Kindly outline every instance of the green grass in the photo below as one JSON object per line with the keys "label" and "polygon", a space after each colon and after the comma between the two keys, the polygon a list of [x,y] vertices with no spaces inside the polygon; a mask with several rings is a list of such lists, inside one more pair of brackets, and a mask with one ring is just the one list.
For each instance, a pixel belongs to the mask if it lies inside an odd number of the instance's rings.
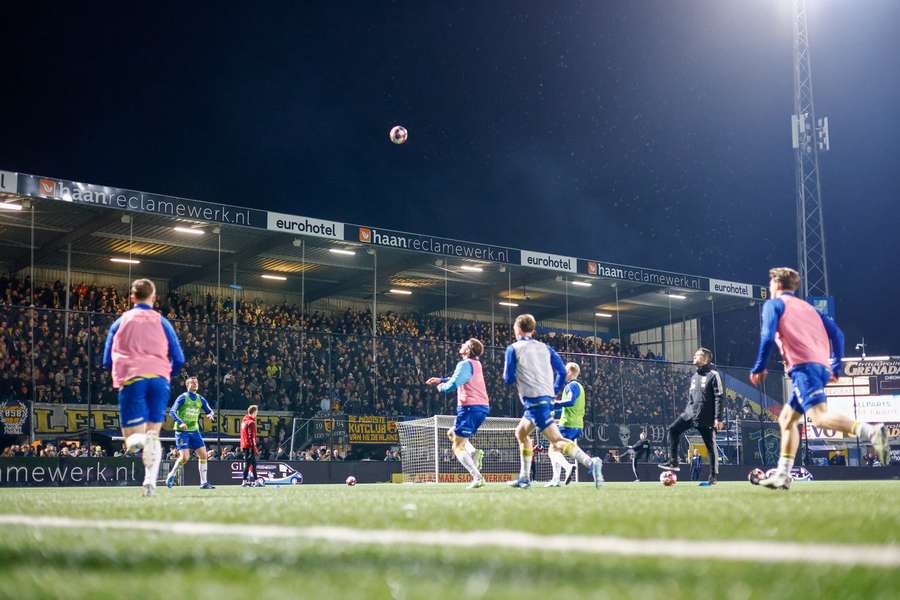
{"label": "green grass", "polygon": [[[787,566],[746,562],[569,555],[490,549],[352,546],[294,540],[260,541],[216,537],[190,538],[144,532],[45,529],[2,525],[0,529],[0,597],[121,598],[126,590],[144,597],[248,598],[438,598],[658,597],[677,598],[712,597],[734,598],[807,597],[861,598],[896,597],[900,581],[898,569],[823,566],[800,561]],[[671,490],[656,484],[610,484],[597,491],[589,483],[562,489],[513,490],[497,484],[471,491],[460,485],[417,485],[304,486],[260,489],[220,488],[206,493],[194,488],[161,489],[154,499],[141,499],[136,488],[0,489],[0,513],[64,516],[86,519],[136,519],[296,525],[334,525],[375,529],[460,530],[506,529],[543,534],[560,533],[610,535],[632,538],[744,539],[857,544],[899,544],[900,529],[900,482],[797,483],[789,493],[775,493],[738,482],[707,489],[681,483]]]}

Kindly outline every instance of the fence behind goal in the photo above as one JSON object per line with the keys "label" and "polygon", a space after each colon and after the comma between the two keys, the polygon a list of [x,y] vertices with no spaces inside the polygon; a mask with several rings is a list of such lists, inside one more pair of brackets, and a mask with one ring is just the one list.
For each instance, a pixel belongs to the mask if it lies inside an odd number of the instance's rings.
{"label": "fence behind goal", "polygon": [[[401,447],[402,472],[405,482],[424,483],[467,482],[471,477],[455,457],[447,433],[455,424],[455,416],[438,415],[431,417],[397,423]],[[485,452],[481,471],[486,481],[491,482],[507,481],[518,478],[520,467],[520,453],[514,430],[520,419],[488,417],[470,440],[475,447]],[[546,452],[547,442],[536,430],[532,435],[535,451],[532,469],[532,479],[536,481],[549,481],[552,475],[551,463]]]}

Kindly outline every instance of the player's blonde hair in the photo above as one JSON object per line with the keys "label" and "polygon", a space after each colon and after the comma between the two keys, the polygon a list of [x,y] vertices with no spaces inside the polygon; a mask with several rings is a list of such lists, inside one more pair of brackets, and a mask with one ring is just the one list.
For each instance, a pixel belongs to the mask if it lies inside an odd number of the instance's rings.
{"label": "player's blonde hair", "polygon": [[515,326],[517,327],[525,334],[533,333],[536,328],[536,321],[533,315],[529,314],[518,315],[515,321]]}
{"label": "player's blonde hair", "polygon": [[780,286],[782,290],[789,291],[794,291],[800,288],[801,278],[799,272],[789,267],[779,267],[770,269],[769,274],[770,280],[774,279]]}
{"label": "player's blonde hair", "polygon": [[576,378],[580,373],[580,366],[576,363],[570,362],[565,365],[567,372],[572,372]]}

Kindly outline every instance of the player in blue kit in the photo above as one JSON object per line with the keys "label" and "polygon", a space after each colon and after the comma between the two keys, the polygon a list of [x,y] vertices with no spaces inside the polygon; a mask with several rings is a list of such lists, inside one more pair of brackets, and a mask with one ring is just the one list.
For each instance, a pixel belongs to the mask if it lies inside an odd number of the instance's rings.
{"label": "player in blue kit", "polygon": [[529,488],[533,449],[530,434],[536,427],[549,440],[554,450],[573,458],[591,470],[596,488],[603,484],[602,459],[592,458],[572,441],[563,437],[552,415],[554,398],[562,390],[566,375],[565,365],[554,349],[532,338],[536,328],[536,321],[531,314],[518,315],[514,323],[515,342],[507,347],[503,379],[507,385],[516,385],[525,411],[515,431],[520,449],[520,471],[519,478],[508,483],[512,487]]}
{"label": "player in blue kit", "polygon": [[199,420],[201,412],[206,415],[207,419],[213,420],[214,414],[206,399],[198,393],[199,383],[197,377],[189,377],[186,381],[186,392],[178,396],[169,413],[175,422],[176,427],[175,436],[176,447],[180,453],[166,480],[167,487],[172,488],[174,484],[178,469],[189,460],[191,451],[195,453],[198,459],[198,467],[202,489],[214,489],[207,479],[207,453],[204,441],[199,426]]}

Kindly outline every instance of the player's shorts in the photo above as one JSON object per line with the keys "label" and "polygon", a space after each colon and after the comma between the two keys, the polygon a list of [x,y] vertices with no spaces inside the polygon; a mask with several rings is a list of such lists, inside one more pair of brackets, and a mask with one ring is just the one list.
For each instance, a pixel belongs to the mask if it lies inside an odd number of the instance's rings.
{"label": "player's shorts", "polygon": [[534,424],[540,432],[556,422],[553,415],[552,399],[548,398],[547,400],[531,402],[526,403],[523,417]]}
{"label": "player's shorts", "polygon": [[200,431],[175,431],[175,443],[176,449],[181,450],[189,449],[190,450],[195,450],[206,447]]}
{"label": "player's shorts", "polygon": [[465,438],[471,437],[479,428],[489,413],[489,407],[481,405],[476,405],[472,406],[462,406],[458,407],[456,419],[453,430],[456,435]]}
{"label": "player's shorts", "polygon": [[145,423],[163,423],[165,411],[170,398],[170,385],[168,380],[162,376],[152,378],[142,378],[121,387],[119,391],[119,401],[120,421],[121,427],[132,427]]}
{"label": "player's shorts", "polygon": [[815,363],[806,363],[794,367],[789,373],[792,384],[792,392],[790,405],[793,410],[804,413],[812,407],[827,401],[827,397],[824,389],[832,374],[830,370],[823,365]]}
{"label": "player's shorts", "polygon": [[567,439],[572,441],[576,441],[581,435],[583,430],[582,428],[578,428],[560,427],[560,432],[562,436]]}

